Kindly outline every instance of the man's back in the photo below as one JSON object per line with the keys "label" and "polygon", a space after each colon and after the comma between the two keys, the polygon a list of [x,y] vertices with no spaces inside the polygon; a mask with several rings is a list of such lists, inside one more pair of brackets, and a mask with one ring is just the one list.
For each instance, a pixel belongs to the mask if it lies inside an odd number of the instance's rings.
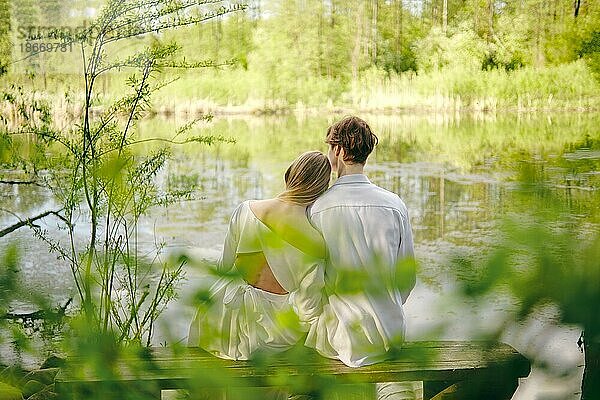
{"label": "man's back", "polygon": [[[389,349],[403,340],[405,327],[402,305],[404,300],[398,285],[404,283],[399,281],[398,269],[404,259],[413,257],[413,244],[410,224],[406,207],[397,195],[372,184],[364,174],[343,175],[310,209],[311,223],[323,234],[328,252],[326,274],[328,301],[319,322],[312,328],[306,343],[328,357],[338,358],[348,365],[357,366],[381,361]],[[412,288],[413,282],[404,282],[408,288],[405,297]]]}

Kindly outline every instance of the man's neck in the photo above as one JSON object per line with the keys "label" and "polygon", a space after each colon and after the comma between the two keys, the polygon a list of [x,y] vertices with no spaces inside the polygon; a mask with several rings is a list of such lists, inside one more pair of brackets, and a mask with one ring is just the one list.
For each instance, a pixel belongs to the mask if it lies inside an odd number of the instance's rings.
{"label": "man's neck", "polygon": [[341,163],[340,162],[339,167],[337,172],[338,178],[346,175],[359,174],[364,174],[364,164],[347,164]]}

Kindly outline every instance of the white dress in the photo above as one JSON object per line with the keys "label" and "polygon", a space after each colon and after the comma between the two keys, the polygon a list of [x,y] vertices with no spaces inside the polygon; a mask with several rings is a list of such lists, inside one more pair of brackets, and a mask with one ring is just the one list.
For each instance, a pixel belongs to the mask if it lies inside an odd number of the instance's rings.
{"label": "white dress", "polygon": [[[323,270],[324,260],[305,253],[284,240],[256,217],[249,206],[249,201],[245,201],[237,207],[232,216],[226,237],[222,256],[216,267],[217,277],[214,273],[209,291],[209,305],[199,308],[191,325],[188,340],[188,346],[199,346],[218,357],[237,360],[247,360],[257,351],[283,351],[298,343],[304,336],[310,325],[318,316],[322,307]],[[251,286],[236,273],[235,259],[238,254],[250,253],[263,253],[277,281],[288,294],[274,294]]]}

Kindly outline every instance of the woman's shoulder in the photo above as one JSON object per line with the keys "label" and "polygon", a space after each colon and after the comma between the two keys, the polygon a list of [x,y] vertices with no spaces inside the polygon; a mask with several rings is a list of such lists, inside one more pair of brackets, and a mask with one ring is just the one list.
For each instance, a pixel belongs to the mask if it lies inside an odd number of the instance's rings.
{"label": "woman's shoulder", "polygon": [[257,215],[266,210],[268,210],[273,207],[270,203],[270,199],[265,200],[261,200],[247,199],[238,204],[234,210],[232,214],[238,214],[249,211],[253,214]]}
{"label": "woman's shoulder", "polygon": [[236,219],[239,218],[239,217],[245,209],[248,209],[249,205],[249,200],[245,200],[237,205],[234,209],[232,213],[232,219]]}
{"label": "woman's shoulder", "polygon": [[241,230],[243,226],[245,226],[247,221],[254,215],[249,205],[251,200],[245,200],[237,205],[233,211],[230,217],[230,229]]}
{"label": "woman's shoulder", "polygon": [[279,202],[275,199],[262,199],[260,200],[247,200],[244,202],[248,207],[252,211],[260,218],[260,216],[273,211],[276,210]]}

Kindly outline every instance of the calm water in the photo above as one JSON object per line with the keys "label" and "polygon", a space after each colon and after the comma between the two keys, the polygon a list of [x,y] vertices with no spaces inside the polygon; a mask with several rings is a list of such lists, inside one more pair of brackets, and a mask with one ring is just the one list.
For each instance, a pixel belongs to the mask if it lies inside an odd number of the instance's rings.
{"label": "calm water", "polygon": [[[367,164],[367,174],[374,183],[397,193],[405,200],[411,214],[416,252],[421,265],[418,287],[408,300],[409,339],[429,337],[460,338],[477,337],[496,328],[513,303],[508,298],[492,298],[488,301],[472,304],[452,294],[456,273],[448,268],[447,258],[454,255],[480,255],[494,242],[494,227],[502,216],[526,213],[529,205],[515,190],[520,169],[524,163],[535,166],[554,192],[568,205],[574,225],[583,233],[597,230],[600,219],[600,116],[586,115],[529,116],[525,115],[414,115],[370,116],[366,118],[381,142]],[[236,139],[237,143],[208,146],[196,144],[173,148],[173,159],[159,178],[163,187],[177,188],[194,185],[194,199],[166,209],[156,209],[141,225],[141,241],[150,251],[156,242],[165,242],[168,250],[191,249],[197,257],[213,260],[218,256],[230,213],[244,199],[272,197],[283,189],[283,173],[292,159],[303,151],[315,149],[325,151],[324,134],[333,117],[296,117],[218,118],[195,134],[215,134]],[[517,398],[573,398],[578,390],[583,360],[575,344],[580,332],[578,327],[557,326],[555,312],[549,307],[527,324],[511,327],[503,339],[521,351],[548,361],[551,371],[564,374],[559,379],[538,367],[520,388]],[[68,269],[24,228],[12,234],[22,252],[22,280],[27,290],[45,293],[62,303],[72,289]],[[53,206],[53,200],[44,189],[36,187],[0,187],[2,208],[12,210],[23,216],[30,216]],[[175,338],[183,338],[193,311],[187,300],[194,287],[194,270],[190,268],[180,302],[171,306],[165,318]],[[170,118],[145,120],[139,127],[139,135],[169,137],[186,119]],[[60,236],[53,219],[47,219],[40,225]],[[7,213],[0,213],[1,228],[13,222],[15,218]],[[153,145],[137,148],[141,154],[152,151]],[[27,309],[27,303],[14,303],[15,309]],[[0,247],[6,246],[8,239],[3,237]]]}

